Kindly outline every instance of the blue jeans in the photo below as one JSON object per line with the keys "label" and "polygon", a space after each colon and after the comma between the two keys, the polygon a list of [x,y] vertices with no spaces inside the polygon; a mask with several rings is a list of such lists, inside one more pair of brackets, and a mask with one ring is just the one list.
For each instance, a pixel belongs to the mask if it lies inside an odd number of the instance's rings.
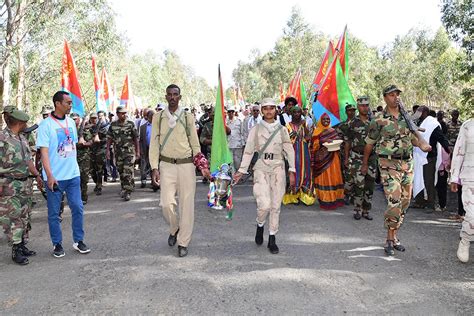
{"label": "blue jeans", "polygon": [[51,191],[46,184],[47,195],[48,221],[50,235],[53,245],[62,243],[62,234],[59,216],[60,206],[63,192],[66,193],[68,204],[71,210],[72,216],[72,229],[74,242],[83,241],[84,237],[83,222],[83,205],[81,197],[80,181],[80,177],[75,177],[73,179],[58,181],[58,186],[59,190],[55,191]]}

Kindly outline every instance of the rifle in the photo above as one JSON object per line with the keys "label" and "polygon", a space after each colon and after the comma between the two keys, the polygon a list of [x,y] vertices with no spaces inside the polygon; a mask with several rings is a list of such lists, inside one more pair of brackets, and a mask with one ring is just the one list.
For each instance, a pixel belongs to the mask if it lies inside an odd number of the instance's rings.
{"label": "rifle", "polygon": [[420,133],[425,131],[426,130],[415,125],[408,113],[406,111],[403,102],[399,99],[397,99],[397,105],[398,103],[400,113],[405,121],[411,133],[412,133],[417,137],[418,141],[418,147],[419,147],[424,151],[429,151],[432,149],[428,150],[423,150],[425,148],[426,149],[430,146],[429,145]]}
{"label": "rifle", "polygon": [[24,134],[28,134],[32,132],[38,128],[39,126],[36,124],[35,124],[31,126],[27,128],[26,128],[22,131]]}

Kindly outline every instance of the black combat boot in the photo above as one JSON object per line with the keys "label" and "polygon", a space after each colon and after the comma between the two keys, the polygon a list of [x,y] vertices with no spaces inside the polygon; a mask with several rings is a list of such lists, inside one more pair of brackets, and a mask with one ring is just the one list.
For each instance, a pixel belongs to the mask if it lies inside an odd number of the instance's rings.
{"label": "black combat boot", "polygon": [[259,227],[257,224],[257,228],[255,237],[255,241],[257,245],[262,245],[263,243],[263,239],[264,227]]}
{"label": "black combat boot", "polygon": [[277,245],[276,244],[276,240],[275,235],[269,235],[268,247],[270,252],[273,254],[277,254],[279,253],[279,249]]}
{"label": "black combat boot", "polygon": [[16,263],[20,265],[25,265],[29,263],[29,261],[27,257],[23,255],[23,253],[22,249],[19,244],[15,244],[12,248],[12,260]]}
{"label": "black combat boot", "polygon": [[36,252],[27,248],[24,241],[18,245],[19,247],[22,251],[23,255],[27,257],[31,256],[35,256],[36,254]]}

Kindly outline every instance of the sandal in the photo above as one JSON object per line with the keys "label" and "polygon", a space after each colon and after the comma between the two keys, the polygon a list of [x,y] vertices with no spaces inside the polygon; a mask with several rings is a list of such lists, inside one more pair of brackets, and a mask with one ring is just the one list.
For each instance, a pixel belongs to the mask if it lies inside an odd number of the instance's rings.
{"label": "sandal", "polygon": [[387,240],[387,244],[384,246],[384,250],[387,256],[393,256],[395,252],[394,251],[394,241],[392,240]]}

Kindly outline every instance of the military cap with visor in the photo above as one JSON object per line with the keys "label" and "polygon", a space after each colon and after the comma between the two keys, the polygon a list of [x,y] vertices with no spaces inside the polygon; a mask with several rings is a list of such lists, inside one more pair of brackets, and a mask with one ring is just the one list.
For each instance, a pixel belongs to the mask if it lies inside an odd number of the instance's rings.
{"label": "military cap with visor", "polygon": [[364,105],[369,105],[369,97],[367,96],[361,96],[357,98],[357,104]]}
{"label": "military cap with visor", "polygon": [[2,113],[6,113],[11,114],[15,109],[16,111],[16,107],[14,106],[8,105],[4,107]]}
{"label": "military cap with visor", "polygon": [[401,90],[395,85],[390,85],[386,87],[385,87],[383,91],[383,96],[385,96],[385,95],[390,93],[396,91],[400,93],[403,91]]}
{"label": "military cap with visor", "polygon": [[10,118],[12,118],[19,121],[23,122],[27,122],[29,119],[29,115],[25,112],[20,110],[14,109],[10,114]]}
{"label": "military cap with visor", "polygon": [[118,106],[116,109],[116,113],[127,113],[127,108],[126,110],[125,106]]}

